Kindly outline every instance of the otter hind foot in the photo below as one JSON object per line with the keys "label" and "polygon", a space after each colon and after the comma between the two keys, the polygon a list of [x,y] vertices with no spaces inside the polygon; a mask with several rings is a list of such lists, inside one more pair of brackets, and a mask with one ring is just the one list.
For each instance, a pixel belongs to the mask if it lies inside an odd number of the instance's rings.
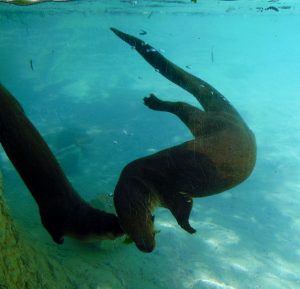
{"label": "otter hind foot", "polygon": [[144,97],[144,104],[149,108],[153,110],[162,110],[161,105],[162,107],[163,101],[158,98],[153,94],[149,94],[151,95],[147,97]]}

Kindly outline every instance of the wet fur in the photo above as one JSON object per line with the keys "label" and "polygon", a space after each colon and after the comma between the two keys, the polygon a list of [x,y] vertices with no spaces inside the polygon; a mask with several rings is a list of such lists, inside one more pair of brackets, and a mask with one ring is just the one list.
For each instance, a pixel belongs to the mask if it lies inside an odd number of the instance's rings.
{"label": "wet fur", "polygon": [[123,234],[116,216],[112,214],[101,211],[92,207],[79,196],[67,179],[60,166],[44,140],[25,114],[21,106],[8,90],[6,90],[0,83],[0,141],[7,155],[19,173],[38,205],[42,223],[56,243],[63,244],[63,236],[68,235],[83,240],[96,237],[113,239]]}
{"label": "wet fur", "polygon": [[219,92],[206,82],[185,71],[168,60],[148,44],[137,38],[112,28],[115,34],[134,48],[151,65],[165,77],[189,92],[202,104],[203,110],[183,102],[173,102],[161,100],[152,94],[144,99],[144,104],[153,110],[174,113],[190,130],[194,136],[194,139],[143,158],[138,159],[130,163],[123,169],[114,193],[114,202],[121,226],[124,230],[135,242],[138,248],[145,252],[151,252],[155,246],[155,236],[153,222],[151,216],[155,207],[160,206],[168,208],[174,216],[181,227],[189,233],[194,233],[195,229],[189,224],[189,218],[192,207],[192,197],[203,197],[223,192],[235,186],[245,180],[251,173],[254,167],[256,159],[256,147],[254,135],[236,110]]}

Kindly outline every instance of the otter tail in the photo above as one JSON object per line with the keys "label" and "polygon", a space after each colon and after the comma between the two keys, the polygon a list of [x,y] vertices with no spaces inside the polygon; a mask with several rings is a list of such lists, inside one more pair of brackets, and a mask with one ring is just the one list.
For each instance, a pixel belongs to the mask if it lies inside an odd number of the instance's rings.
{"label": "otter tail", "polygon": [[120,31],[114,28],[110,29],[119,37],[137,50],[140,55],[151,65],[165,77],[172,82],[183,88],[194,96],[201,104],[205,111],[226,112],[234,115],[240,117],[238,113],[232,105],[225,99],[223,95],[210,85],[204,81],[187,72],[170,61],[166,58],[154,48],[145,42],[135,37]]}

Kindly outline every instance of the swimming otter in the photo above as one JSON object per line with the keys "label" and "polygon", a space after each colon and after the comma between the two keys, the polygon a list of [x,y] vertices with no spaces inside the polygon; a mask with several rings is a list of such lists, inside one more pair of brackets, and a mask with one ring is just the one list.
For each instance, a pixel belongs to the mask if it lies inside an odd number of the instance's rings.
{"label": "swimming otter", "polygon": [[245,180],[253,170],[256,159],[256,148],[255,137],[234,107],[215,89],[209,84],[180,68],[160,54],[156,49],[139,39],[111,27],[114,33],[137,50],[142,57],[166,78],[189,92],[200,102],[205,111],[183,102],[173,102],[160,100],[152,94],[144,99],[145,105],[154,110],[170,112],[179,117],[192,132],[195,139],[136,160],[130,163],[123,169],[114,192],[114,202],[122,229],[133,239],[139,249],[145,252],[151,252],[155,246],[152,212],[156,206],[160,206],[168,208],[174,216],[181,227],[188,232],[193,234],[196,230],[189,225],[189,218],[192,207],[192,197],[203,197],[223,192],[235,186]]}
{"label": "swimming otter", "polygon": [[113,239],[122,235],[123,232],[115,215],[101,211],[92,207],[79,196],[67,179],[60,166],[47,145],[37,130],[26,116],[21,106],[11,93],[0,84],[0,142],[9,158],[19,173],[38,205],[42,223],[56,243],[62,244],[64,240],[62,236],[67,235],[82,240],[93,238],[106,238]]}

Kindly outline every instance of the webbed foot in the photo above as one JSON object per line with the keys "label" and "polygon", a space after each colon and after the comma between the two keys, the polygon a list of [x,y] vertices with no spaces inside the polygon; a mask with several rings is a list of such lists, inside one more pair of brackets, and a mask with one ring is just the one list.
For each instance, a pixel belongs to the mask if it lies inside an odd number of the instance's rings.
{"label": "webbed foot", "polygon": [[149,94],[151,95],[148,97],[144,97],[144,104],[148,107],[153,110],[162,110],[162,108],[164,101],[163,101],[158,98],[153,94]]}

